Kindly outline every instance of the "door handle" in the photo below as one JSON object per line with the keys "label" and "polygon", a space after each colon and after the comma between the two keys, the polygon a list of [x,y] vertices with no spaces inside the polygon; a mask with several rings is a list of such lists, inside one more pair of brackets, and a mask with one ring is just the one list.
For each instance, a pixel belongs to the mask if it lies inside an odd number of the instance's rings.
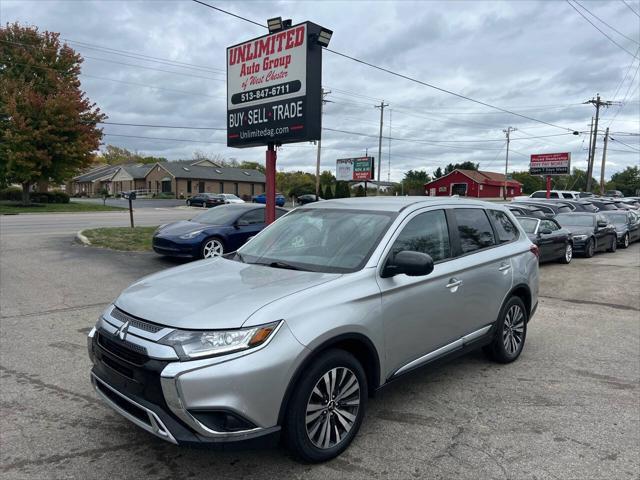
{"label": "door handle", "polygon": [[511,268],[511,265],[509,264],[501,264],[501,266],[497,269],[500,271],[505,271]]}
{"label": "door handle", "polygon": [[462,281],[455,278],[451,278],[446,286],[446,288],[456,289],[463,283]]}

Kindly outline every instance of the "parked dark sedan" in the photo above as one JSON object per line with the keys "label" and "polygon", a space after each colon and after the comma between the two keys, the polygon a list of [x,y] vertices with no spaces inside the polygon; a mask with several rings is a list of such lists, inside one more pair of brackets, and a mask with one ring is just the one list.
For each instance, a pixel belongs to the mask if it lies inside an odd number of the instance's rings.
{"label": "parked dark sedan", "polygon": [[617,247],[617,238],[615,229],[601,213],[563,213],[556,216],[555,219],[559,224],[573,233],[574,253],[582,253],[585,257],[590,258],[598,251],[607,251],[614,252]]}
{"label": "parked dark sedan", "polygon": [[[252,204],[231,204],[222,206],[200,213],[190,220],[177,222],[160,226],[153,235],[153,248],[156,253],[168,256],[200,258],[209,258],[235,251],[251,237],[260,232],[265,226],[265,206]],[[288,212],[284,209],[276,208],[276,219]]]}
{"label": "parked dark sedan", "polygon": [[516,204],[514,203],[510,203],[508,204],[503,204],[516,216],[520,216],[540,218],[546,218],[545,212],[534,206],[521,203]]}
{"label": "parked dark sedan", "polygon": [[597,207],[601,211],[605,211],[610,210],[608,211],[618,210],[618,208],[612,201],[598,198],[589,198],[587,201]]}
{"label": "parked dark sedan", "polygon": [[324,199],[318,196],[317,198],[315,194],[305,194],[297,197],[297,200],[301,205],[305,205],[317,201],[325,200]]}
{"label": "parked dark sedan", "polygon": [[539,209],[543,211],[547,217],[553,217],[558,214],[563,213],[568,213],[574,211],[570,206],[562,204],[557,204],[550,201],[544,200],[542,201],[538,200],[534,201],[520,200],[516,200],[514,203],[517,205],[522,203],[522,204],[534,206]]}
{"label": "parked dark sedan", "polygon": [[612,211],[602,212],[602,215],[607,218],[608,221],[613,224],[616,231],[618,243],[622,248],[627,248],[631,243],[640,239],[640,223],[637,213],[630,211],[622,211],[618,212]]}
{"label": "parked dark sedan", "polygon": [[207,207],[208,208],[216,206],[225,204],[224,198],[218,195],[214,194],[203,193],[199,193],[186,200],[186,205],[189,206]]}
{"label": "parked dark sedan", "polygon": [[552,219],[547,218],[543,219],[528,217],[516,217],[524,229],[531,241],[539,247],[540,254],[539,259],[540,262],[552,261],[556,260],[566,264],[570,263],[573,256],[573,240],[571,231],[562,227],[559,223]]}

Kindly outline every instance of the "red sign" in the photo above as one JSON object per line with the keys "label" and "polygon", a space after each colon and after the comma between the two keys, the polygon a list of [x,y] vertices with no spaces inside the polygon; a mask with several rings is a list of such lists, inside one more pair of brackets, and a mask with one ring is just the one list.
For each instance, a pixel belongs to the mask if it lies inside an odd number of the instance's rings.
{"label": "red sign", "polygon": [[533,154],[530,158],[530,173],[533,175],[566,175],[570,174],[570,153],[567,152],[563,153]]}

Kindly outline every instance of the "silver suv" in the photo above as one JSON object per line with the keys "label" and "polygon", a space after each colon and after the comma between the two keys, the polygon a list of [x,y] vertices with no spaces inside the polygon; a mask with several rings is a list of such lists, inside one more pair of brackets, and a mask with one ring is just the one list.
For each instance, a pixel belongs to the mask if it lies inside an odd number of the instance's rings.
{"label": "silver suv", "polygon": [[90,377],[97,393],[108,405],[140,427],[177,445],[262,440],[283,434],[286,444],[303,460],[314,462],[330,459],[346,449],[360,428],[368,398],[383,385],[415,368],[481,346],[490,358],[501,363],[513,362],[523,350],[529,320],[536,310],[538,290],[538,250],[504,206],[459,198],[394,197],[321,201],[292,211],[261,232],[234,254],[183,265],[143,278],[128,288],[107,308],[88,337],[89,354],[94,364]]}

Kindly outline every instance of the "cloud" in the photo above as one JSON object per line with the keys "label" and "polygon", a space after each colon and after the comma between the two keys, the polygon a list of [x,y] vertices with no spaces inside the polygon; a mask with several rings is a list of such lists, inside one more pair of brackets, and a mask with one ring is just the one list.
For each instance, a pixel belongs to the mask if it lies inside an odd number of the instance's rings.
{"label": "cloud", "polygon": [[[632,58],[598,32],[565,3],[542,1],[498,2],[467,1],[427,2],[285,2],[215,3],[219,7],[261,22],[278,15],[298,21],[310,20],[334,30],[331,48],[401,72],[435,85],[557,125],[587,131],[594,107],[581,104],[599,92],[608,101],[630,70],[615,100],[620,100],[628,90],[627,104],[614,119],[612,131],[639,132],[638,74],[630,85],[638,60],[630,67]],[[224,127],[226,114],[225,47],[262,34],[264,29],[191,2],[61,1],[2,0],[2,23],[17,21],[60,33],[63,38],[79,42],[70,44],[86,57],[81,78],[84,91],[114,122],[203,127]],[[322,168],[335,168],[335,159],[368,153],[377,156],[379,111],[372,106],[385,99],[384,137],[397,137],[422,141],[383,140],[382,178],[387,178],[391,156],[390,178],[399,180],[407,169],[435,170],[439,166],[467,160],[481,163],[481,168],[498,171],[504,168],[504,127],[516,126],[510,162],[513,169],[525,169],[531,152],[572,151],[575,166],[584,164],[587,135],[538,138],[528,138],[563,133],[561,129],[497,111],[369,68],[325,51],[322,84],[333,92],[325,109],[324,125],[334,129],[365,133],[371,137],[328,131],[323,134]],[[241,160],[264,161],[264,148],[228,149],[224,144],[224,132],[105,125],[105,142],[172,159],[189,158],[198,150]],[[595,14],[630,37],[640,39],[637,22],[622,3],[601,1],[584,4]],[[283,146],[278,153],[279,169],[315,171],[316,146],[309,144]],[[607,175],[639,162],[638,154],[621,144],[611,154]],[[598,23],[627,50],[637,46]],[[616,107],[604,112],[602,125],[606,127],[615,114]],[[624,136],[624,142],[638,149],[638,137]],[[147,57],[169,59],[173,62],[154,61]],[[499,140],[494,142],[463,142],[467,140]],[[163,139],[178,139],[204,143],[180,142]],[[118,50],[110,53],[95,46]],[[158,138],[142,139],[114,135]]]}

